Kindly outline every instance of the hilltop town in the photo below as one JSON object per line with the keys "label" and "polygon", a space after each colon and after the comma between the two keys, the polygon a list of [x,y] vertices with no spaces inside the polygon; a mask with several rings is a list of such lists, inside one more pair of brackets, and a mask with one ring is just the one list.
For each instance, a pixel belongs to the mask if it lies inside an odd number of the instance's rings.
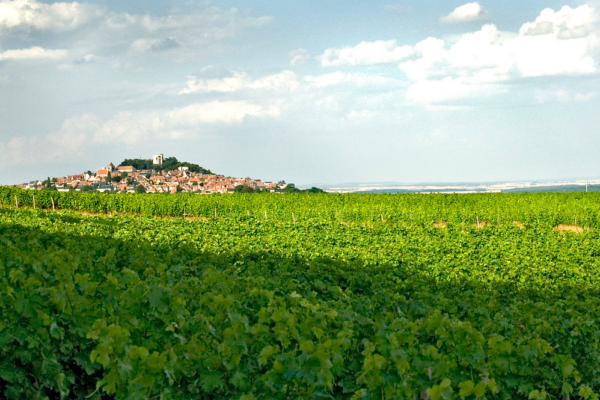
{"label": "hilltop town", "polygon": [[[95,192],[106,193],[190,193],[203,194],[240,192],[244,193],[263,192],[291,192],[298,191],[293,184],[286,184],[285,180],[277,183],[263,181],[259,179],[226,177],[222,175],[215,174],[195,164],[180,162],[174,157],[166,158],[162,154],[154,156],[150,159],[136,159],[126,160],[117,167],[112,163],[105,167],[98,169],[94,172],[88,171],[78,174],[33,181],[28,183],[16,186],[26,189],[38,190],[47,189],[61,191]],[[322,191],[319,189],[313,188],[308,191]]]}

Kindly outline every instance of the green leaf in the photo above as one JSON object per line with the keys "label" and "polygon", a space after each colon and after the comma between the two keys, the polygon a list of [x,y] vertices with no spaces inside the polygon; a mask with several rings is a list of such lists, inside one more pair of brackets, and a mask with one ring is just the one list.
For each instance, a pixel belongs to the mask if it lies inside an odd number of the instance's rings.
{"label": "green leaf", "polygon": [[473,392],[475,385],[473,381],[469,380],[470,381],[465,381],[460,383],[459,386],[460,390],[459,391],[459,395],[463,398],[470,396]]}
{"label": "green leaf", "polygon": [[309,353],[313,353],[315,348],[315,347],[312,341],[300,341],[300,345],[299,347],[301,351],[304,351]]}
{"label": "green leaf", "polygon": [[166,306],[165,302],[166,294],[163,288],[156,286],[152,286],[149,290],[148,294],[148,298],[151,306],[157,308],[163,308]]}
{"label": "green leaf", "polygon": [[478,398],[484,396],[487,388],[487,386],[484,382],[480,382],[474,389],[473,392]]}
{"label": "green leaf", "polygon": [[203,390],[210,393],[216,389],[223,386],[223,379],[221,373],[214,371],[215,372],[210,372],[203,374],[200,380]]}
{"label": "green leaf", "polygon": [[133,360],[145,360],[149,355],[149,351],[145,348],[144,347],[132,346],[129,352],[129,357]]}
{"label": "green leaf", "polygon": [[499,391],[498,387],[497,386],[496,382],[494,378],[491,378],[488,383],[488,387],[493,394],[497,394]]}
{"label": "green leaf", "polygon": [[547,395],[547,394],[544,389],[541,392],[537,390],[534,390],[530,392],[529,397],[530,400],[542,400],[546,399]]}
{"label": "green leaf", "polygon": [[445,378],[439,385],[435,385],[431,388],[426,391],[429,396],[431,400],[437,400],[441,399],[450,400],[452,396],[453,391],[451,386],[451,382],[449,379]]}
{"label": "green leaf", "polygon": [[578,393],[584,400],[590,399],[593,394],[593,390],[588,386],[586,385],[582,385],[579,389]]}

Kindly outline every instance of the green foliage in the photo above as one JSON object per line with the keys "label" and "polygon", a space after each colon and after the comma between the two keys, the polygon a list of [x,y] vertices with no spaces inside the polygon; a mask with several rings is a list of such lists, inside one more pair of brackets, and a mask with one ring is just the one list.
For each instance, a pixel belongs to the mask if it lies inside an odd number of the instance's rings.
{"label": "green foliage", "polygon": [[97,191],[92,187],[94,186],[88,185],[84,185],[80,188],[80,192],[85,193],[93,193]]}
{"label": "green foliage", "polygon": [[132,166],[137,170],[149,170],[154,169],[153,163],[153,159],[124,159],[118,166],[118,167],[127,166]]}
{"label": "green foliage", "polygon": [[188,167],[190,172],[200,173],[205,174],[213,174],[210,170],[203,168],[198,165],[187,162],[180,162],[174,157],[168,157],[163,160],[162,170],[167,171],[175,170],[181,167]]}
{"label": "green foliage", "polygon": [[[599,194],[459,195],[235,195],[195,196],[109,195],[0,189],[0,261],[0,397],[11,399],[49,398],[132,399],[418,399],[551,399],[569,395],[573,398],[597,399],[600,386],[596,368],[600,359],[600,225]],[[557,232],[552,228],[559,223],[572,223],[576,215],[579,224],[590,228],[579,234]],[[125,211],[143,214],[84,215],[64,208],[90,211]],[[150,214],[184,215],[203,218],[156,218]],[[62,210],[48,211],[51,196]],[[446,229],[432,226],[439,219],[447,222]],[[36,210],[28,208],[35,194]],[[486,226],[472,226],[478,218]]]}
{"label": "green foliage", "polygon": [[146,191],[146,190],[144,186],[142,185],[137,185],[135,189],[135,192],[139,194],[147,192]]}
{"label": "green foliage", "polygon": [[172,171],[177,169],[180,167],[188,167],[191,172],[207,174],[213,174],[210,170],[200,167],[199,165],[187,162],[179,162],[176,157],[165,157],[162,166],[154,165],[152,159],[126,159],[118,165],[121,166],[132,166],[138,170]]}
{"label": "green foliage", "polygon": [[249,186],[245,185],[239,185],[234,188],[234,192],[237,193],[251,193],[260,192],[260,189],[256,190],[253,188]]}
{"label": "green foliage", "polygon": [[286,193],[295,193],[300,192],[300,190],[296,188],[294,184],[292,183],[290,184],[289,184],[282,190]]}

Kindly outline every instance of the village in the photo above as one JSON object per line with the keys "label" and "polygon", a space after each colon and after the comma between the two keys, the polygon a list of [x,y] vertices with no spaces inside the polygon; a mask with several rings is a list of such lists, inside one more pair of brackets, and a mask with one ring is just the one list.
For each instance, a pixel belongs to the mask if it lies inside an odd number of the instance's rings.
{"label": "village", "polygon": [[117,167],[112,163],[105,167],[98,169],[94,172],[88,171],[79,174],[60,177],[49,178],[43,181],[39,180],[15,186],[27,189],[35,190],[48,189],[63,192],[67,191],[113,193],[189,193],[202,194],[269,191],[270,192],[288,191],[295,186],[281,181],[276,184],[271,182],[264,182],[258,179],[226,177],[222,175],[193,172],[186,166],[181,166],[174,170],[166,171],[162,169],[164,157],[161,153],[152,157],[152,169],[142,169],[138,170],[133,166],[124,165]]}

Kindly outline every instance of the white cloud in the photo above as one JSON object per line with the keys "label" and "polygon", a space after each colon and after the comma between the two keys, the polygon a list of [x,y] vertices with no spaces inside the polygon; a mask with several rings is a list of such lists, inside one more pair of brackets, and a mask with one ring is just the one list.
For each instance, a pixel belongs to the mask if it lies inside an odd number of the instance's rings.
{"label": "white cloud", "polygon": [[584,93],[576,91],[569,89],[562,88],[558,89],[554,88],[546,88],[542,89],[537,89],[535,93],[535,98],[538,103],[545,103],[549,101],[570,102],[581,102],[588,101],[592,99],[597,98],[597,93],[590,91]]}
{"label": "white cloud", "polygon": [[90,138],[94,131],[100,127],[100,121],[93,115],[88,114],[71,118],[66,120],[59,131],[45,136],[33,136],[29,137],[21,136],[12,138],[6,143],[0,142],[0,153],[4,155],[0,159],[0,170],[7,167],[23,165],[34,165],[47,162],[60,162],[66,159],[71,160],[85,158],[90,147]]}
{"label": "white cloud", "polygon": [[440,39],[428,38],[414,46],[415,57],[400,64],[401,69],[413,83],[407,94],[408,99],[424,102],[436,102],[459,98],[498,93],[506,90],[497,85],[525,77],[558,76],[573,76],[591,74],[598,72],[596,57],[600,48],[600,37],[598,23],[598,15],[594,9],[588,6],[581,6],[577,8],[563,7],[560,11],[544,10],[534,23],[525,23],[518,33],[502,32],[493,24],[483,26],[479,31],[462,35],[452,44]]}
{"label": "white cloud", "polygon": [[147,52],[151,51],[156,52],[174,49],[180,46],[178,42],[172,37],[168,37],[161,39],[138,39],[133,42],[131,46],[132,49],[139,52]]}
{"label": "white cloud", "polygon": [[112,12],[103,7],[87,3],[69,2],[59,2],[48,4],[34,0],[0,0],[0,44],[17,37],[31,41],[39,39],[42,34],[45,43],[53,42],[53,47],[66,48],[81,55],[92,53],[101,54],[105,57],[120,55],[119,66],[129,62],[140,63],[142,53],[158,55],[162,53],[164,57],[170,57],[170,61],[198,58],[198,49],[202,49],[201,55],[205,56],[222,50],[222,40],[234,37],[242,30],[263,26],[271,21],[271,16],[251,17],[243,15],[236,9],[223,9],[205,4],[196,5],[192,2],[163,16],[121,13]]}
{"label": "white cloud", "polygon": [[122,13],[112,13],[101,7],[89,3],[67,2],[59,2],[48,4],[33,0],[0,0],[0,29],[6,29],[28,31],[34,30],[56,32],[71,31],[80,27],[94,23],[98,23],[101,29],[118,30],[133,28],[152,33],[169,30],[180,30],[193,27],[205,27],[211,34],[211,38],[218,37],[229,37],[238,26],[259,26],[271,21],[271,17],[261,17],[257,18],[241,17],[236,9],[222,10],[216,7],[207,7],[201,11],[179,12],[160,17],[149,15],[141,15]]}
{"label": "white cloud", "polygon": [[289,53],[290,63],[291,65],[295,65],[302,64],[310,60],[310,54],[308,50],[304,49],[298,49]]}
{"label": "white cloud", "polygon": [[225,77],[210,79],[201,79],[195,76],[190,77],[187,83],[187,87],[179,92],[179,94],[201,93],[212,92],[236,92],[246,89],[284,91],[291,92],[297,89],[299,84],[295,73],[286,70],[280,73],[267,76],[254,80],[250,78],[244,72],[234,72]]}
{"label": "white cloud", "polygon": [[406,99],[419,103],[435,103],[458,99],[467,99],[478,98],[484,96],[489,96],[507,92],[507,89],[503,86],[487,83],[483,83],[474,79],[445,77],[439,80],[425,80],[417,81],[408,88],[406,95]]}
{"label": "white cloud", "polygon": [[433,38],[429,38],[418,43],[414,48],[417,55],[414,59],[401,63],[400,68],[407,74],[408,78],[414,81],[429,79],[442,79],[449,76],[473,77],[482,82],[498,82],[506,79],[511,72],[515,64],[514,53],[514,36],[500,32],[495,25],[486,25],[476,32],[462,35],[456,42],[448,46],[444,40]]}
{"label": "white cloud", "polygon": [[274,117],[279,115],[280,111],[277,105],[264,106],[243,101],[213,101],[208,103],[193,104],[188,106],[170,111],[164,114],[164,119],[166,124],[178,127],[194,126],[205,123],[230,123],[239,122],[248,117]]}
{"label": "white cloud", "polygon": [[67,52],[66,50],[50,50],[35,46],[27,49],[23,49],[7,50],[3,52],[0,52],[0,61],[5,61],[10,60],[14,61],[25,60],[55,60],[63,58],[66,56]]}
{"label": "white cloud", "polygon": [[314,76],[310,75],[304,77],[304,81],[308,83],[310,86],[318,88],[325,87],[347,83],[359,86],[370,85],[378,85],[389,84],[396,81],[395,80],[380,76],[358,73],[345,73],[337,70],[336,72]]}
{"label": "white cloud", "polygon": [[474,22],[482,20],[486,18],[486,13],[482,6],[477,2],[472,2],[458,7],[448,15],[441,18],[440,21],[444,23],[450,24],[459,23],[467,23]]}
{"label": "white cloud", "polygon": [[409,46],[398,46],[396,40],[389,40],[387,41],[362,42],[354,47],[348,47],[340,49],[332,48],[325,50],[324,54],[320,57],[321,65],[326,66],[355,65],[367,65],[387,63],[398,62],[407,58],[413,54],[413,49]]}
{"label": "white cloud", "polygon": [[101,145],[113,145],[117,144],[132,145],[150,141],[191,139],[198,136],[202,129],[207,129],[216,124],[228,124],[239,123],[248,117],[263,118],[279,117],[281,111],[278,104],[264,105],[256,104],[245,101],[213,101],[206,103],[198,103],[170,110],[149,112],[122,112],[104,122],[92,114],[88,114],[67,119],[57,132],[45,136],[15,137],[5,143],[0,142],[0,169],[20,165],[33,164],[77,158],[85,158]]}
{"label": "white cloud", "polygon": [[195,135],[203,127],[213,124],[223,124],[238,123],[249,117],[265,118],[278,116],[281,112],[277,104],[265,106],[244,101],[214,101],[206,103],[198,103],[167,111],[143,112],[134,113],[128,112],[120,113],[100,126],[93,135],[93,143],[110,143],[119,142],[127,144],[135,144],[144,140],[177,139]]}
{"label": "white cloud", "polygon": [[60,2],[49,4],[41,3],[34,0],[0,0],[0,29],[9,29],[51,31],[57,32],[70,31],[99,18],[106,13],[103,9],[97,6],[85,3],[71,2],[73,3]]}
{"label": "white cloud", "polygon": [[223,10],[216,7],[209,7],[203,9],[184,13],[180,11],[166,16],[162,16],[119,14],[108,14],[103,20],[99,29],[103,32],[108,34],[121,33],[132,43],[132,48],[138,51],[154,51],[182,46],[206,46],[220,40],[233,37],[242,30],[249,27],[260,27],[270,22],[271,18],[266,16],[255,18],[241,16],[237,9]]}
{"label": "white cloud", "polygon": [[556,12],[549,8],[542,11],[540,15],[534,22],[526,23],[520,28],[520,34],[524,36],[553,35],[559,39],[567,40],[569,39],[584,38],[597,31],[598,15],[593,8],[588,5],[584,5],[573,9],[567,6]]}
{"label": "white cloud", "polygon": [[346,117],[348,120],[356,122],[364,122],[371,121],[375,116],[376,115],[374,111],[366,109],[363,109],[363,110],[356,111],[358,110],[353,110],[348,113]]}

